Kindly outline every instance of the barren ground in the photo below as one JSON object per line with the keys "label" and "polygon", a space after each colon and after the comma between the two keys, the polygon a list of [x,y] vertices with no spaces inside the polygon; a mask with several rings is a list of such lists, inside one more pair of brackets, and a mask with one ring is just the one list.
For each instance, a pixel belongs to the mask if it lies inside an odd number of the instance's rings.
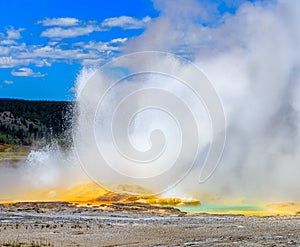
{"label": "barren ground", "polygon": [[19,203],[10,205],[0,205],[0,246],[300,246],[300,216],[272,217],[248,217],[237,215],[215,215],[199,214],[187,215],[176,209],[138,204],[125,204],[117,203],[112,205],[86,206],[81,207],[68,203]]}

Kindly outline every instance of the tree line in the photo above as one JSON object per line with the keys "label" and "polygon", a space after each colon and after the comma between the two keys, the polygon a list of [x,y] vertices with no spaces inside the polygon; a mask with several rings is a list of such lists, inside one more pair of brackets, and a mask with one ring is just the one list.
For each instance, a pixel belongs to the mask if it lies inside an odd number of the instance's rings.
{"label": "tree line", "polygon": [[49,142],[54,139],[64,144],[69,140],[68,131],[70,129],[72,113],[74,102],[56,101],[32,101],[12,99],[0,99],[0,143],[8,144],[29,145],[39,142]]}

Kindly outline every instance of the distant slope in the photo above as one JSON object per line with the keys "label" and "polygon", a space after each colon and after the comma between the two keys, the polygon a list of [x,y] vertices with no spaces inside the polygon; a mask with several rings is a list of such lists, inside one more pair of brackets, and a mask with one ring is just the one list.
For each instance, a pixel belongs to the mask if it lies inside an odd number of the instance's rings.
{"label": "distant slope", "polygon": [[64,142],[66,139],[65,132],[68,128],[70,124],[69,113],[71,112],[74,102],[39,101],[33,101],[9,99],[0,99],[0,143],[11,144],[30,145],[36,142],[49,142],[51,139],[56,138],[60,141]]}

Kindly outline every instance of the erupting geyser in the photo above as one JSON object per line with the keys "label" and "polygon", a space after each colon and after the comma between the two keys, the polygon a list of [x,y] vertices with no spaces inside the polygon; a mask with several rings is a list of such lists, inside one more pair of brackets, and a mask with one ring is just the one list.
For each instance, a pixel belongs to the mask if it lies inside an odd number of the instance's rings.
{"label": "erupting geyser", "polygon": [[[137,200],[158,203],[149,195],[164,191],[163,197],[194,198],[206,202],[224,204],[265,204],[276,201],[300,201],[299,163],[300,159],[300,58],[300,2],[291,0],[242,4],[235,14],[220,17],[220,22],[217,26],[203,25],[198,21],[203,9],[195,0],[185,1],[157,1],[156,6],[162,14],[151,22],[143,34],[130,40],[123,49],[124,55],[133,51],[160,50],[181,54],[192,60],[194,64],[187,65],[165,59],[158,59],[154,62],[146,59],[127,60],[128,64],[120,63],[111,70],[106,67],[98,74],[94,72],[99,68],[83,68],[76,81],[77,105],[74,112],[73,137],[74,145],[67,151],[63,151],[55,144],[30,153],[25,163],[16,168],[0,167],[0,200],[50,200],[55,199],[80,201],[80,186],[73,189],[79,194],[71,194],[73,186],[89,183],[90,177],[95,181],[101,183],[104,188],[99,190],[87,186],[91,192],[88,201],[93,201],[93,197],[115,196],[110,190],[147,194]],[[172,70],[188,79],[194,80],[200,77],[190,68],[194,66],[201,68],[213,86],[222,103],[226,119],[226,129],[219,125],[215,129],[207,102],[196,95],[186,83],[177,77],[162,73],[155,73],[155,68],[160,71]],[[198,181],[210,148],[226,131],[226,145],[219,165],[203,184]],[[270,213],[278,210],[283,213],[300,211],[299,204],[269,204]],[[148,180],[159,173],[164,174],[164,178],[170,179],[175,186],[169,188],[166,180]],[[130,74],[151,62],[153,70],[142,73]],[[167,173],[178,160],[179,164],[173,172]],[[140,166],[130,166],[128,162],[137,162]],[[149,109],[146,104],[152,101],[153,108]],[[117,82],[111,85],[111,80],[118,78]],[[154,166],[146,168],[152,161]],[[188,142],[181,141],[188,137]]]}

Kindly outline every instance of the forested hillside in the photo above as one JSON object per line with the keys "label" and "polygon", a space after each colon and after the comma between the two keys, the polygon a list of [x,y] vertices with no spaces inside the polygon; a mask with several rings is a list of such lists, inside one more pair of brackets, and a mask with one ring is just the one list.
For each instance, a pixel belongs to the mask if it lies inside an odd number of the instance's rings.
{"label": "forested hillside", "polygon": [[41,101],[32,101],[9,99],[0,99],[0,143],[26,145],[30,145],[37,142],[48,142],[55,138],[59,141],[66,142],[66,131],[69,127],[71,123],[70,118],[70,113],[74,104],[75,103],[69,102]]}

